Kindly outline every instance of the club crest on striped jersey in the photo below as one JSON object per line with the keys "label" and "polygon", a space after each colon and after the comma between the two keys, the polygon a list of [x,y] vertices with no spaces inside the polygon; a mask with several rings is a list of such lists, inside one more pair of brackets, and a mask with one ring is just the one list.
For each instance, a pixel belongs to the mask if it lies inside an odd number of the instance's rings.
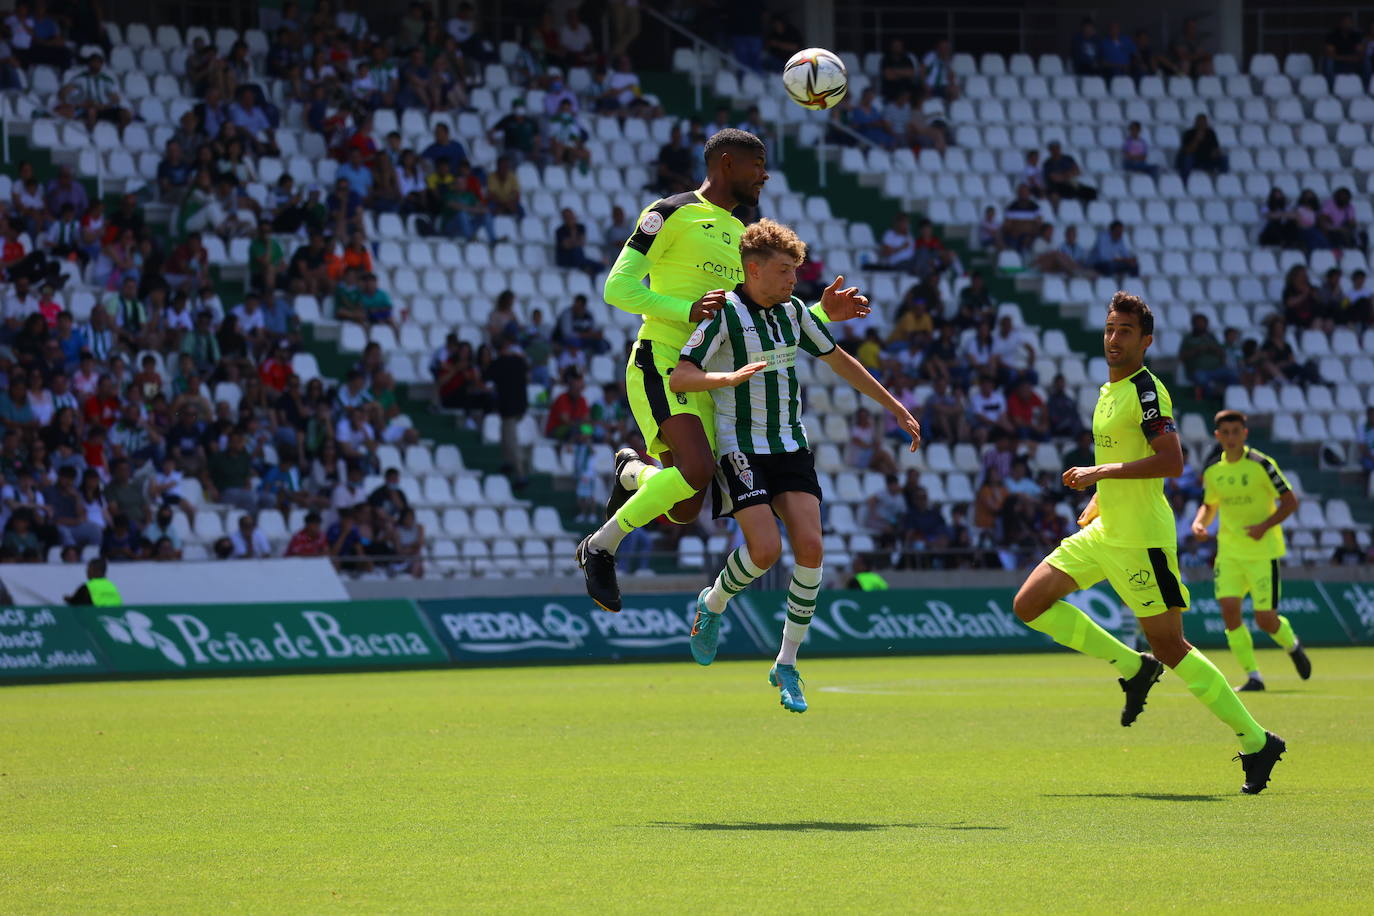
{"label": "club crest on striped jersey", "polygon": [[705,339],[705,331],[699,326],[692,334],[687,343],[687,348],[695,348],[701,345]]}

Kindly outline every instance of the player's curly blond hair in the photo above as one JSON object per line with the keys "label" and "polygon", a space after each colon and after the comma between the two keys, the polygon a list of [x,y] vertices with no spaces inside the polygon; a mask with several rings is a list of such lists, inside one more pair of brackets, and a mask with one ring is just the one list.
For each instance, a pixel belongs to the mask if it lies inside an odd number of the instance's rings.
{"label": "player's curly blond hair", "polygon": [[762,219],[747,227],[740,241],[741,260],[757,260],[769,257],[776,252],[791,256],[799,266],[805,260],[807,247],[794,230],[787,226],[769,219]]}

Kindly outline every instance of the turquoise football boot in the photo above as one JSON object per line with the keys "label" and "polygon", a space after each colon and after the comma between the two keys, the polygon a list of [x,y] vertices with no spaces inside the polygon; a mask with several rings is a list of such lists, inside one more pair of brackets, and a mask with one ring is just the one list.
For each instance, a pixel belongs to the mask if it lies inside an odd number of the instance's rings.
{"label": "turquoise football boot", "polygon": [[779,689],[780,703],[785,709],[797,713],[804,713],[808,707],[803,692],[803,681],[794,665],[775,663],[769,674],[769,683]]}
{"label": "turquoise football boot", "polygon": [[722,614],[709,611],[704,600],[711,589],[709,585],[700,592],[697,600],[696,613],[692,626],[690,638],[691,653],[695,661],[702,666],[709,666],[713,661],[717,653],[721,624]]}

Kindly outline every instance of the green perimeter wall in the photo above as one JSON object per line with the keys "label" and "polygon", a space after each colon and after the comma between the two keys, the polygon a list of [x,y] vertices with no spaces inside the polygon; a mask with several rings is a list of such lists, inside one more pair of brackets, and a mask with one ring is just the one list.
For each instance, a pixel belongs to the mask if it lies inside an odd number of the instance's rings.
{"label": "green perimeter wall", "polygon": [[[0,608],[0,681],[270,673],[516,664],[667,660],[685,661],[696,595],[684,593],[631,598],[619,615],[591,609],[585,599],[536,596],[243,605]],[[1020,624],[1011,612],[1012,588],[823,593],[803,652],[810,656],[867,656],[942,653],[1045,651],[1056,647],[1047,637]],[[1374,645],[1374,583],[1286,581],[1281,607],[1308,646]],[[747,591],[735,600],[724,621],[721,658],[765,658],[775,653],[785,606],[784,591]],[[1210,582],[1190,585],[1194,604],[1184,618],[1188,639],[1203,647],[1225,646],[1224,632]],[[1107,629],[1126,637],[1134,633],[1134,622],[1110,590],[1101,585],[1070,598]]]}

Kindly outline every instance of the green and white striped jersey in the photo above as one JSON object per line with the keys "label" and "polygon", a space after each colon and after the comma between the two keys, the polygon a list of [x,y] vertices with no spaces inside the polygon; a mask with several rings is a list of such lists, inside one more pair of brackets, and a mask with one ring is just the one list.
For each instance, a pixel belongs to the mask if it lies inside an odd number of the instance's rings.
{"label": "green and white striped jersey", "polygon": [[801,415],[800,388],[794,366],[798,348],[814,356],[825,356],[837,346],[822,323],[796,298],[765,308],[747,298],[740,287],[726,295],[726,304],[715,316],[702,322],[691,335],[681,357],[710,372],[729,372],[762,360],[769,365],[740,386],[713,390],[718,453],[778,454],[809,449]]}

